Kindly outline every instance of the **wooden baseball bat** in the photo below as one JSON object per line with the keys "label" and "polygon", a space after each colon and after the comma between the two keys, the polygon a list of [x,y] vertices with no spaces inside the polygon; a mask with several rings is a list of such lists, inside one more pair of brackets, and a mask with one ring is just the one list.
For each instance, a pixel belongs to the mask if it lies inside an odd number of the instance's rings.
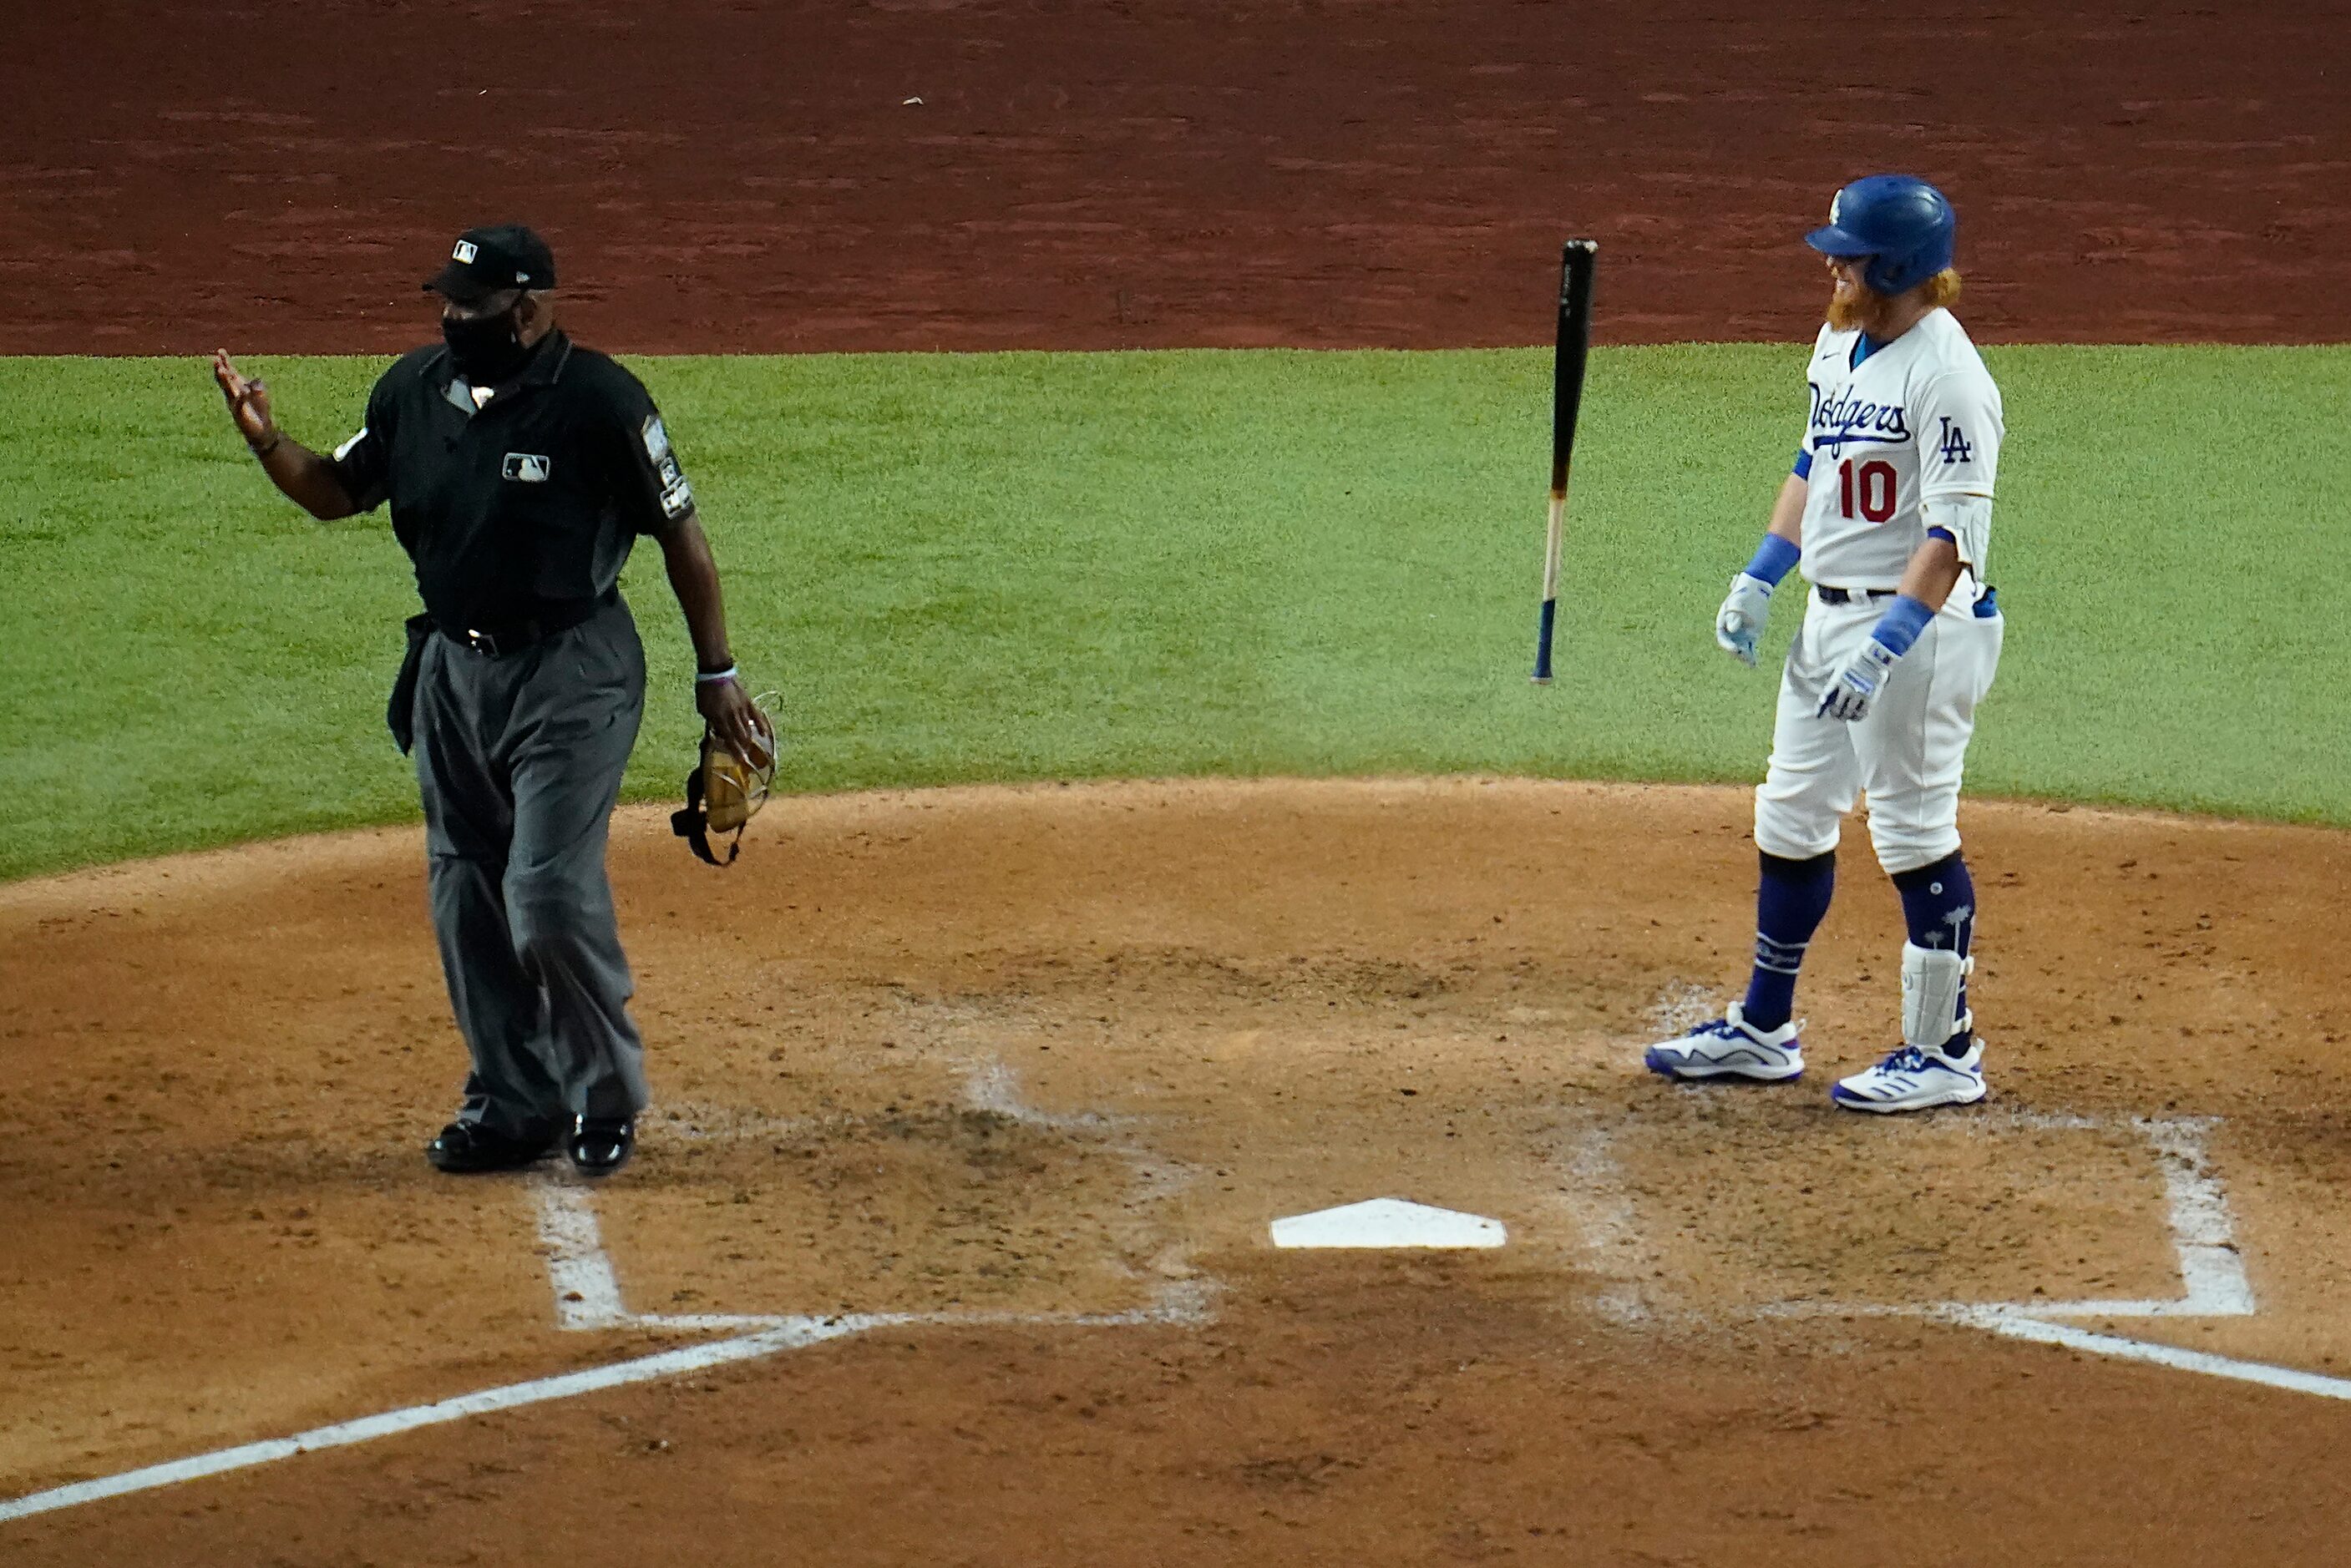
{"label": "wooden baseball bat", "polygon": [[1563,247],[1555,343],[1552,459],[1547,532],[1536,659],[1531,680],[1540,686],[1552,683],[1553,641],[1572,452],[1585,377],[1597,243],[1591,240],[1571,240]]}

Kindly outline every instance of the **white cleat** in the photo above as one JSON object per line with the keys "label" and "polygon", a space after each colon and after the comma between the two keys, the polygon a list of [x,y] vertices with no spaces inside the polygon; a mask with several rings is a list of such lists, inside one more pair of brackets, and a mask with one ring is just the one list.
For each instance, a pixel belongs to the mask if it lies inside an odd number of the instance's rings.
{"label": "white cleat", "polygon": [[1982,1044],[1972,1039],[1966,1055],[1955,1059],[1938,1050],[1904,1045],[1870,1068],[1837,1082],[1831,1089],[1833,1102],[1849,1110],[1886,1114],[1917,1111],[1946,1106],[1975,1104],[1987,1094],[1981,1069]]}
{"label": "white cleat", "polygon": [[1723,1018],[1701,1024],[1685,1035],[1648,1047],[1643,1064],[1655,1074],[1682,1081],[1732,1077],[1764,1082],[1783,1082],[1800,1077],[1803,1070],[1799,1024],[1792,1021],[1771,1032],[1758,1030],[1745,1022],[1739,1003],[1731,1003]]}

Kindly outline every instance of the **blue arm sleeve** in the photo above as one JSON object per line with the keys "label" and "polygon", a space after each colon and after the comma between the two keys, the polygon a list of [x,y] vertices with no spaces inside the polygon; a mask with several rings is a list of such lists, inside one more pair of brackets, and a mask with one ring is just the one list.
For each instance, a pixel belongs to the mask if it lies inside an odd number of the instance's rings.
{"label": "blue arm sleeve", "polygon": [[1754,556],[1743,570],[1746,575],[1775,587],[1799,561],[1801,555],[1800,547],[1776,534],[1767,534]]}
{"label": "blue arm sleeve", "polygon": [[1935,612],[1921,600],[1905,594],[1896,597],[1874,628],[1871,637],[1897,658],[1907,653],[1915,643],[1917,637],[1932,620]]}
{"label": "blue arm sleeve", "polygon": [[1813,454],[1809,449],[1800,446],[1793,463],[1792,471],[1794,477],[1808,480],[1812,466]]}

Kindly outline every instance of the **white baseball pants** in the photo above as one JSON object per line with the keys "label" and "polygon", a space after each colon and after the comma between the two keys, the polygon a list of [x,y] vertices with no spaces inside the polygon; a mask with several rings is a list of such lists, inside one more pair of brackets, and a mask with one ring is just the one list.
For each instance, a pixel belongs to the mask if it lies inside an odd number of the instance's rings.
{"label": "white baseball pants", "polygon": [[1980,589],[1964,575],[1944,607],[1893,670],[1863,719],[1850,722],[1815,715],[1829,684],[1870,635],[1889,600],[1862,598],[1838,607],[1809,595],[1804,620],[1783,668],[1770,766],[1756,796],[1755,841],[1763,852],[1804,860],[1836,847],[1844,816],[1865,793],[1872,841],[1881,866],[1889,875],[1929,865],[1959,849],[1958,799],[1977,706],[1993,682],[2005,630],[2002,618],[1974,613]]}

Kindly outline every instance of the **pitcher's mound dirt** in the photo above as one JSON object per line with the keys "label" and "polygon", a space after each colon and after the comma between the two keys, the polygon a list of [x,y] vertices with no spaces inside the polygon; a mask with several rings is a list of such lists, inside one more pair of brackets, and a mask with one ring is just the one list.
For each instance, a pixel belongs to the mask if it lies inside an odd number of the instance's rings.
{"label": "pitcher's mound dirt", "polygon": [[[1640,1072],[1639,1046],[1742,975],[1751,927],[1742,792],[1451,780],[1149,784],[926,792],[778,802],[730,873],[695,865],[651,809],[622,814],[613,859],[658,1095],[638,1164],[592,1199],[628,1308],[667,1314],[913,1311],[955,1321],[866,1335],[709,1377],[496,1417],[0,1527],[12,1561],[437,1561],[450,1550],[615,1563],[679,1548],[723,1561],[1078,1563],[1364,1561],[1779,1562],[2195,1560],[2223,1544],[2284,1562],[2340,1520],[2346,1487],[2325,1456],[2351,1432],[2351,1407],[1892,1319],[1758,1315],[1759,1307],[2179,1294],[2162,1170],[2133,1117],[2204,1118],[2260,1311],[2129,1332],[2314,1370],[2349,1370],[2346,1042],[2335,1013],[2351,944],[2338,917],[2351,841],[2335,833],[2018,805],[1971,805],[1966,823],[1983,906],[1977,993],[1996,1097],[1987,1107],[1892,1125],[1831,1110],[1824,1085],[1893,1040],[1899,915],[1857,832],[1804,985],[1813,1075],[1782,1089],[1681,1091]],[[385,830],[110,868],[0,888],[0,1496],[676,1343],[645,1327],[560,1333],[528,1184],[435,1177],[417,1150],[451,1105],[461,1063],[432,954],[414,831]],[[1479,1258],[1303,1257],[1267,1246],[1271,1218],[1383,1195],[1499,1218],[1511,1243]],[[1047,1320],[1146,1306],[1174,1291],[1213,1304],[1207,1324],[1083,1328]]]}

